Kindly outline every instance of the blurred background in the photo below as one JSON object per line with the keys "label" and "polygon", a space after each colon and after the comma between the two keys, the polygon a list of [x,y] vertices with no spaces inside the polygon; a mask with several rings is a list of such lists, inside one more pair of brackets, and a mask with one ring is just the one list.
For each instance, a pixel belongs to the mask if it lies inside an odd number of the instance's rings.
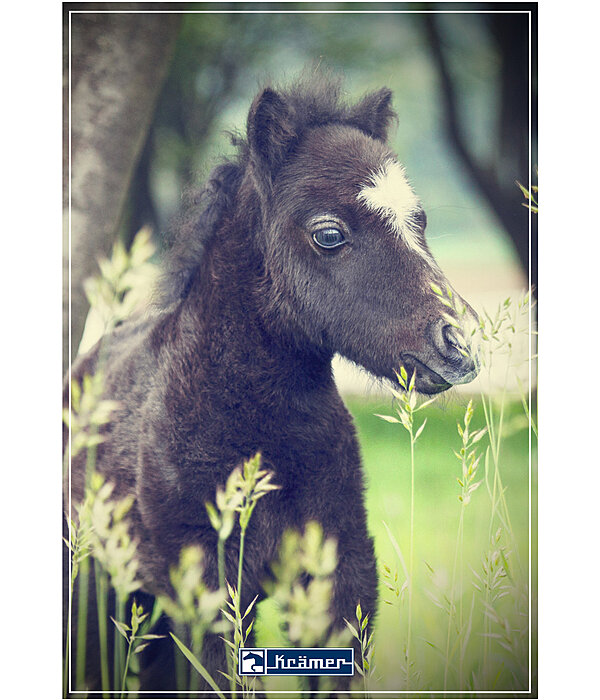
{"label": "blurred background", "polygon": [[[377,9],[410,9],[405,4],[285,3],[285,14],[268,3],[222,3],[219,12],[192,13],[211,6],[189,4],[183,14],[65,13],[65,123],[70,152],[65,155],[65,209],[70,205],[71,249],[65,244],[65,271],[71,271],[71,315],[65,293],[65,364],[70,346],[76,355],[88,310],[82,282],[97,271],[97,262],[119,238],[128,247],[141,227],[150,227],[159,251],[185,188],[201,183],[222,157],[232,153],[227,131],[243,131],[249,104],[263,82],[287,83],[306,67],[320,64],[344,75],[348,100],[385,85],[393,90],[399,126],[390,139],[427,211],[429,246],[454,286],[482,314],[494,315],[509,297],[516,301],[537,280],[536,217],[531,216],[517,183],[537,184],[536,16],[531,27],[531,73],[529,5],[519,4],[520,12],[492,12],[503,5],[468,3],[469,13],[418,11],[447,9],[444,3],[411,4],[413,12],[377,13]],[[535,448],[525,398],[535,383],[535,367],[528,362],[533,344],[527,307],[503,321],[511,340],[499,339],[480,379],[424,411],[429,423],[418,443],[415,512],[415,656],[420,688],[439,689],[446,681],[439,651],[445,647],[447,622],[440,600],[461,600],[472,615],[472,629],[458,631],[471,689],[524,689],[536,668],[527,646],[532,619],[531,561],[535,562]],[[355,418],[367,477],[367,506],[379,560],[404,577],[384,521],[407,556],[410,500],[410,448],[402,427],[383,422],[374,415],[391,413],[391,398],[362,372],[336,359],[336,379]],[[479,488],[464,516],[464,586],[451,586],[459,508],[456,480],[461,466],[452,452],[461,446],[456,430],[471,395],[476,399],[473,428],[492,427],[497,433],[485,452],[485,485]],[[501,552],[512,581],[505,616],[513,637],[506,643],[484,608],[470,596],[489,563],[491,548]],[[398,659],[404,640],[405,610],[400,599],[399,607],[379,616],[377,630],[380,688],[403,688]],[[261,643],[277,643],[271,622],[277,614],[264,603],[258,625]],[[505,647],[496,646],[483,661],[479,657],[485,633],[498,635]],[[448,688],[460,689],[464,680],[453,665]],[[83,347],[90,347],[99,330],[87,327]],[[490,536],[500,531],[499,539],[492,548]],[[382,584],[382,601],[391,595]]]}

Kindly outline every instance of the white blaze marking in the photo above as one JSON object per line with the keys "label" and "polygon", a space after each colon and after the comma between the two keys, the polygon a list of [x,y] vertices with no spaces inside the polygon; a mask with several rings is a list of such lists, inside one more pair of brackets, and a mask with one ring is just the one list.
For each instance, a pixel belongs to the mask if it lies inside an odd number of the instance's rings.
{"label": "white blaze marking", "polygon": [[366,205],[368,209],[385,219],[396,235],[406,243],[410,249],[416,252],[437,268],[434,261],[419,239],[417,223],[414,218],[420,207],[420,201],[407,179],[403,166],[395,160],[389,159],[383,164],[379,170],[372,174],[357,196],[358,200]]}

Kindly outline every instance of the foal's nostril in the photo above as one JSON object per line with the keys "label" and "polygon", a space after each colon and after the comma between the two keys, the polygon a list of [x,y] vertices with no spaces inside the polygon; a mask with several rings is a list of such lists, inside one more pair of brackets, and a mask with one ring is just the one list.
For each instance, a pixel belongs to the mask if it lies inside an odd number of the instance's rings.
{"label": "foal's nostril", "polygon": [[442,330],[442,335],[446,345],[448,348],[452,348],[458,350],[464,347],[464,342],[460,339],[457,331],[454,327],[450,325],[445,325]]}
{"label": "foal's nostril", "polygon": [[480,366],[477,349],[472,345],[473,339],[472,335],[465,336],[466,329],[453,325],[443,318],[432,323],[429,327],[429,340],[438,356],[431,356],[429,366],[448,382],[452,384],[461,384],[472,380],[477,375]]}
{"label": "foal's nostril", "polygon": [[457,362],[459,361],[464,362],[468,357],[468,351],[466,343],[459,330],[450,325],[445,325],[442,329],[441,333],[442,337],[442,346],[438,348],[445,360]]}
{"label": "foal's nostril", "polygon": [[433,343],[437,351],[444,361],[453,363],[454,364],[459,363],[463,364],[466,363],[469,355],[469,347],[463,335],[459,329],[443,321],[441,321],[432,328],[432,337]]}

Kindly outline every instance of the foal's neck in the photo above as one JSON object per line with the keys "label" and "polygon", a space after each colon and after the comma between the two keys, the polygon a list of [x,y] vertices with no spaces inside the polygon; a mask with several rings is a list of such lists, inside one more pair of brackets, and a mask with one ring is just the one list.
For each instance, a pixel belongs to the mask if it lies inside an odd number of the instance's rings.
{"label": "foal's neck", "polygon": [[246,392],[250,401],[260,397],[274,404],[291,401],[334,389],[331,367],[331,355],[278,332],[272,323],[266,320],[262,309],[264,305],[265,284],[260,256],[234,235],[213,240],[207,248],[202,265],[189,297],[185,302],[187,323],[195,330],[201,351],[212,372],[207,379],[216,391],[222,391],[223,385],[239,387],[240,393]]}

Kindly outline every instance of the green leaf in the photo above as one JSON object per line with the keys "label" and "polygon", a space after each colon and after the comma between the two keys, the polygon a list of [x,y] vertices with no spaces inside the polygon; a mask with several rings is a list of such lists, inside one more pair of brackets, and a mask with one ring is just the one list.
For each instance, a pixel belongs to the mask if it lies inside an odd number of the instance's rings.
{"label": "green leaf", "polygon": [[[408,391],[411,392],[414,390],[416,382],[416,369],[415,369],[412,374],[408,388]],[[414,408],[414,404],[412,407]]]}
{"label": "green leaf", "polygon": [[477,442],[482,439],[487,432],[487,428],[483,428],[482,430],[478,431],[471,436],[471,444],[475,444]]}
{"label": "green leaf", "polygon": [[205,508],[209,517],[212,528],[219,532],[221,525],[221,519],[215,507],[209,502],[205,502]]}
{"label": "green leaf", "polygon": [[402,566],[406,577],[408,580],[408,572],[401,550],[399,545],[397,541],[386,522],[382,521],[392,544],[393,548],[394,548]]}
{"label": "green leaf", "polygon": [[438,401],[438,396],[434,396],[434,398],[428,400],[423,402],[419,406],[416,410],[420,410],[429,405],[437,401]]}
{"label": "green leaf", "polygon": [[230,647],[235,650],[235,645],[232,641],[227,639],[223,637],[220,637],[222,641],[223,641]]}
{"label": "green leaf", "polygon": [[360,639],[358,632],[354,626],[347,620],[344,617],[344,621],[346,625],[352,634],[356,639]]}
{"label": "green leaf", "polygon": [[196,657],[173,633],[169,633],[180,650],[196,670],[204,679],[215,692],[220,699],[225,700],[225,696],[221,691],[210,674]]}
{"label": "green leaf", "polygon": [[221,610],[222,614],[232,623],[235,624],[235,619],[231,614],[224,610]]}
{"label": "green leaf", "polygon": [[117,628],[117,629],[124,638],[128,641],[129,639],[127,632],[131,631],[130,630],[129,626],[124,623],[117,621],[112,617],[109,619],[111,619]]}
{"label": "green leaf", "polygon": [[399,420],[392,416],[379,414],[374,414],[375,416],[380,418],[390,423],[397,423],[401,422]]}
{"label": "green leaf", "polygon": [[245,639],[247,639],[249,636],[253,627],[255,620],[255,618],[253,618],[249,624],[246,631],[245,635]]}
{"label": "green leaf", "polygon": [[427,418],[426,417],[424,421],[417,431],[415,435],[415,440],[418,438],[425,427],[425,426],[427,422]]}
{"label": "green leaf", "polygon": [[515,182],[523,194],[528,200],[530,196],[530,195],[529,191],[518,181]]}
{"label": "green leaf", "polygon": [[131,610],[131,627],[132,635],[135,636],[139,626],[139,620],[137,612],[136,603],[134,598]]}
{"label": "green leaf", "polygon": [[448,314],[443,313],[441,318],[444,318],[448,324],[460,330],[460,326],[454,317],[453,317]]}
{"label": "green leaf", "polygon": [[242,617],[242,619],[246,619],[245,618],[249,613],[253,607],[258,597],[258,595],[255,596],[255,597],[248,606],[245,612]]}

